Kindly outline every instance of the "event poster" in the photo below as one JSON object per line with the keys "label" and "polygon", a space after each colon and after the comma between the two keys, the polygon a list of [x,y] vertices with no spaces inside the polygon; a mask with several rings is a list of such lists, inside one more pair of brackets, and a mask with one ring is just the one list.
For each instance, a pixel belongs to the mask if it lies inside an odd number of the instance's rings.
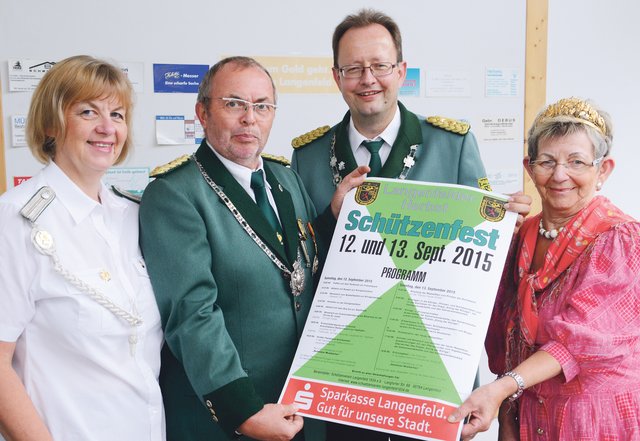
{"label": "event poster", "polygon": [[301,415],[428,440],[458,440],[462,424],[449,424],[445,419],[471,393],[498,285],[514,229],[516,214],[504,210],[505,196],[469,187],[373,178],[348,194],[345,199],[310,313],[286,383],[279,402],[298,404]]}

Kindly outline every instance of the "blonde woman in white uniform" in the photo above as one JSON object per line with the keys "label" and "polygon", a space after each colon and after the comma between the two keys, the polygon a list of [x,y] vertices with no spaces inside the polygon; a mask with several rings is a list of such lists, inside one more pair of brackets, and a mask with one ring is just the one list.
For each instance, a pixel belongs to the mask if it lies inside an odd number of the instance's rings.
{"label": "blonde woman in white uniform", "polygon": [[132,111],[132,93],[130,84],[119,68],[88,56],[75,56],[57,63],[44,77],[34,93],[27,122],[27,136],[33,156],[46,165],[36,176],[0,197],[0,392],[0,432],[8,440],[75,440],[161,441],[165,438],[163,404],[157,381],[162,338],[159,315],[144,263],[138,245],[138,206],[105,186],[100,180],[108,169],[126,158],[131,142],[128,135]]}

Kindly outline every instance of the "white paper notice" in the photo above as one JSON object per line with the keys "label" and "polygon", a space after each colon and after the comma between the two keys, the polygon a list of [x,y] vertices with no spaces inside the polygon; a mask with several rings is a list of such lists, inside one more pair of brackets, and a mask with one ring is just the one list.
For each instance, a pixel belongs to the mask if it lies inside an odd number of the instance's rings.
{"label": "white paper notice", "polygon": [[200,144],[204,137],[204,132],[199,120],[195,117],[189,118],[183,115],[156,115],[156,137],[158,145],[187,145]]}
{"label": "white paper notice", "polygon": [[103,179],[103,180],[107,186],[114,186],[121,190],[126,191],[138,196],[141,196],[149,181],[149,169],[145,167],[140,167],[136,168],[112,168],[108,170]]}
{"label": "white paper notice", "polygon": [[520,76],[519,69],[515,68],[487,68],[485,74],[485,97],[516,97],[520,95]]}
{"label": "white paper notice", "polygon": [[519,169],[487,170],[487,178],[488,178],[493,190],[500,193],[509,194],[522,190],[523,186],[523,174],[524,172],[522,166]]}
{"label": "white paper notice", "polygon": [[462,70],[426,70],[426,96],[431,97],[466,97],[471,96],[471,81],[469,72]]}
{"label": "white paper notice", "polygon": [[476,128],[475,132],[477,137],[483,142],[506,141],[515,141],[519,138],[516,132],[516,117],[510,116],[488,116],[490,117],[482,117],[480,126]]}
{"label": "white paper notice", "polygon": [[132,85],[133,90],[137,93],[142,93],[144,84],[144,64],[141,62],[122,62],[118,64],[122,70],[128,78]]}
{"label": "white paper notice", "polygon": [[11,118],[11,125],[12,143],[13,147],[26,147],[27,145],[25,133],[26,119],[26,115],[13,115]]}
{"label": "white paper notice", "polygon": [[9,85],[9,91],[13,92],[28,91],[33,91],[36,87],[43,76],[56,62],[42,59],[14,59],[8,59]]}

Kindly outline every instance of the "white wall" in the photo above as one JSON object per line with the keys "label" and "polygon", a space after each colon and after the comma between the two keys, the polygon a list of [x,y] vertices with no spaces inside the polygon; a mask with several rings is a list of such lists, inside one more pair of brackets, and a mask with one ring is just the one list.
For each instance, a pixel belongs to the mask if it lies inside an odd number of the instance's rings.
{"label": "white wall", "polygon": [[601,192],[626,212],[640,219],[640,199],[635,191],[640,163],[640,144],[636,130],[640,124],[640,37],[638,21],[640,14],[640,3],[632,0],[608,2],[597,0],[549,0],[549,13],[548,67],[547,72],[547,102],[553,102],[563,97],[576,96],[592,99],[612,116],[614,128],[614,144],[612,156],[616,159],[616,168]]}

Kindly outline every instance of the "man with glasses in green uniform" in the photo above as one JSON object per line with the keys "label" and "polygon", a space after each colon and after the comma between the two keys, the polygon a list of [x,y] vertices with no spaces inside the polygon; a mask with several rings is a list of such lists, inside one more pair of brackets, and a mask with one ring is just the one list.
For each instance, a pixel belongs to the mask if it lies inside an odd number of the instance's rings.
{"label": "man with glasses in green uniform", "polygon": [[[318,212],[327,210],[333,193],[343,178],[360,165],[368,165],[371,169],[369,176],[464,185],[491,190],[476,141],[467,123],[443,117],[423,117],[410,112],[398,99],[398,94],[406,76],[407,63],[403,60],[401,33],[394,20],[379,11],[365,9],[346,17],[336,28],[333,35],[333,73],[334,79],[349,109],[341,121],[332,127],[324,126],[295,138],[292,142],[293,147],[292,168],[298,172]],[[388,434],[364,430],[342,425],[332,424],[328,426],[327,440],[387,441]],[[530,210],[531,198],[521,192],[511,196],[507,209],[518,213],[518,227]],[[392,434],[391,440],[403,439]]]}

